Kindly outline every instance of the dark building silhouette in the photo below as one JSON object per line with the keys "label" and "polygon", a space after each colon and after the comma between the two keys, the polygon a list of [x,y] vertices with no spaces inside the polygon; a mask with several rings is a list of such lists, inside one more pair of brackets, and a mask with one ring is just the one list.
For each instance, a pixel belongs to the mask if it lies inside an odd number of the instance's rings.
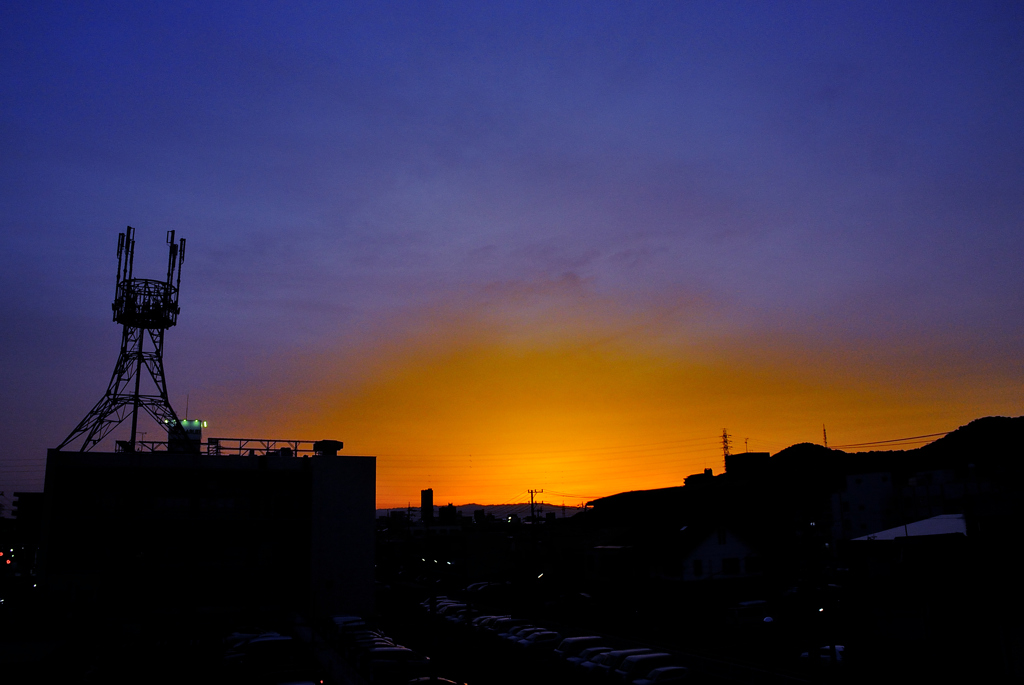
{"label": "dark building silhouette", "polygon": [[661,580],[677,581],[730,580],[760,577],[762,573],[761,557],[758,550],[747,540],[745,535],[732,526],[697,525],[684,527],[675,535],[666,539],[664,552],[654,564],[653,576]]}
{"label": "dark building silhouette", "polygon": [[429,488],[421,491],[421,520],[426,522],[432,520],[434,512],[433,503],[433,490]]}
{"label": "dark building silhouette", "polygon": [[[403,595],[416,582],[425,594],[444,594],[472,603],[481,614],[510,615],[540,625],[559,624],[576,635],[607,635],[677,648],[692,658],[693,675],[720,679],[719,666],[729,663],[729,679],[739,682],[861,682],[884,672],[902,680],[1017,682],[1022,672],[1020,614],[1024,601],[1017,576],[1024,459],[1019,439],[1024,418],[979,419],[920,449],[852,454],[804,442],[774,454],[730,454],[725,474],[696,473],[681,486],[626,492],[595,500],[573,517],[527,526],[509,508],[488,508],[498,519],[472,504],[473,522],[405,529],[382,527],[380,577]],[[842,664],[837,664],[835,645],[846,646]],[[464,644],[465,634],[452,632],[452,643]]]}
{"label": "dark building silhouette", "polygon": [[442,525],[455,525],[459,523],[460,517],[458,512],[453,504],[449,502],[448,506],[440,507],[438,513],[438,522]]}
{"label": "dark building silhouette", "polygon": [[769,469],[770,452],[745,452],[736,454],[729,454],[725,456],[725,472],[735,478],[743,478],[756,477],[765,473]]}
{"label": "dark building silhouette", "polygon": [[42,571],[57,606],[75,610],[146,607],[158,610],[260,608],[369,615],[373,610],[375,457],[337,457],[337,442],[324,441],[312,456],[296,457],[269,450],[261,454],[224,456],[165,452],[75,453],[49,450],[46,470]]}
{"label": "dark building silhouette", "polygon": [[3,581],[19,578],[31,584],[37,573],[38,549],[41,537],[43,493],[15,491],[13,495],[12,518],[0,517],[0,586],[0,600],[10,596],[12,586],[3,584]]}
{"label": "dark building silhouette", "polygon": [[684,485],[694,487],[698,487],[704,485],[708,485],[712,482],[713,476],[713,472],[711,468],[705,468],[703,472],[698,474],[693,474],[684,478]]}

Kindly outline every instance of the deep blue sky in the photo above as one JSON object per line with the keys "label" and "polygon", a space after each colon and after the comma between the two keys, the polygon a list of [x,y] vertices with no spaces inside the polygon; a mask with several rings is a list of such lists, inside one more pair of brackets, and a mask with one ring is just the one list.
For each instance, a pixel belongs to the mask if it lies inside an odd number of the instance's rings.
{"label": "deep blue sky", "polygon": [[[367,3],[74,3],[6,2],[0,10],[0,251],[6,259],[0,278],[0,435],[12,460],[0,488],[41,486],[39,463],[102,394],[117,351],[118,329],[109,320],[117,234],[128,223],[138,228],[137,274],[161,274],[166,229],[188,238],[180,325],[168,335],[169,381],[176,406],[186,392],[227,428],[256,430],[241,418],[252,406],[220,411],[240,394],[308,393],[322,381],[341,394],[363,388],[384,344],[407,350],[480,334],[521,345],[624,334],[680,360],[725,349],[775,371],[789,363],[840,364],[842,383],[910,383],[975,399],[934,413],[940,430],[977,412],[1021,413],[1024,301],[1024,4],[1019,2]],[[280,410],[284,433],[310,425],[292,421],[302,402]],[[444,329],[452,311],[464,313],[470,332]],[[919,407],[905,429],[930,425]],[[334,362],[321,378],[323,354]]]}

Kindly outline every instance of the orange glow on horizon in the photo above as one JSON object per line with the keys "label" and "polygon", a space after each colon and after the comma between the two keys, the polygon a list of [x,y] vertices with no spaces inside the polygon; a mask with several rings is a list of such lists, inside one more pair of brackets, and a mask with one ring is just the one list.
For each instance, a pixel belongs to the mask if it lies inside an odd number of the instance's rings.
{"label": "orange glow on horizon", "polygon": [[335,438],[345,441],[344,454],[377,456],[377,507],[418,506],[420,489],[433,488],[435,504],[498,504],[524,501],[528,489],[543,489],[546,503],[574,506],[615,492],[682,485],[684,477],[707,468],[722,473],[721,429],[729,429],[734,449],[775,452],[797,442],[821,442],[821,425],[827,423],[831,445],[949,430],[1014,403],[1014,384],[973,394],[962,390],[950,394],[948,380],[909,384],[893,382],[882,367],[870,374],[856,362],[840,363],[826,351],[816,356],[775,352],[763,345],[711,341],[682,350],[635,336],[616,336],[574,325],[575,335],[520,337],[485,334],[469,315],[461,324],[449,319],[406,341],[337,355],[296,357],[287,376],[308,379],[298,391],[293,381],[277,392],[264,388],[221,407],[221,428],[262,435],[259,425],[277,424],[273,432],[307,438]]}

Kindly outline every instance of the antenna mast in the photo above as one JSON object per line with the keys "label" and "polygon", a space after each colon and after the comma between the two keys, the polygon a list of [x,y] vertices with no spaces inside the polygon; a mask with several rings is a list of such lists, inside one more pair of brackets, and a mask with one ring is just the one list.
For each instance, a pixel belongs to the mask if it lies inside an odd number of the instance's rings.
{"label": "antenna mast", "polygon": [[[120,354],[105,395],[57,448],[61,450],[84,435],[80,451],[89,451],[127,418],[131,416],[131,433],[129,441],[118,441],[119,448],[137,452],[138,418],[141,409],[151,416],[168,434],[168,447],[176,451],[197,452],[198,446],[193,444],[169,402],[163,365],[163,347],[165,330],[175,325],[179,312],[178,297],[185,251],[185,238],[175,244],[175,231],[168,231],[166,239],[169,249],[166,281],[137,278],[133,275],[135,229],[129,226],[124,233],[119,234],[117,253],[118,261],[112,319],[123,326]],[[155,384],[155,394],[141,393],[141,381],[144,370]],[[145,349],[145,342],[148,337],[151,349]]]}

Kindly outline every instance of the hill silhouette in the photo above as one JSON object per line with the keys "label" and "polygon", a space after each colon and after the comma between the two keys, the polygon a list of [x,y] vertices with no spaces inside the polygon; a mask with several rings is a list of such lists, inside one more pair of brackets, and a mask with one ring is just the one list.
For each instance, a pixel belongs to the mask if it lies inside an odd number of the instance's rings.
{"label": "hill silhouette", "polygon": [[696,479],[689,485],[619,493],[593,501],[592,522],[606,525],[614,521],[628,525],[643,522],[652,526],[675,526],[701,520],[727,521],[739,526],[791,525],[802,519],[809,521],[828,509],[828,497],[843,488],[847,476],[877,472],[891,473],[894,484],[905,485],[914,473],[952,469],[962,481],[968,477],[995,480],[1018,487],[1024,467],[1024,450],[1020,437],[1024,432],[1024,417],[992,416],[977,419],[922,447],[906,450],[847,452],[811,443],[795,444],[772,455],[760,469],[744,473],[729,472],[712,477]]}

